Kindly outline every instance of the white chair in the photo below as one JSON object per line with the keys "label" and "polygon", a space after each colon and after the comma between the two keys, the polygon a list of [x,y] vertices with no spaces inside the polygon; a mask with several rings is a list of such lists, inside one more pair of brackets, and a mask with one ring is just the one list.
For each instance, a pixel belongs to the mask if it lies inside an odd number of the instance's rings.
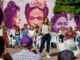
{"label": "white chair", "polygon": [[13,37],[8,36],[9,41],[9,45],[11,45],[15,47],[16,43],[16,40],[13,39]]}

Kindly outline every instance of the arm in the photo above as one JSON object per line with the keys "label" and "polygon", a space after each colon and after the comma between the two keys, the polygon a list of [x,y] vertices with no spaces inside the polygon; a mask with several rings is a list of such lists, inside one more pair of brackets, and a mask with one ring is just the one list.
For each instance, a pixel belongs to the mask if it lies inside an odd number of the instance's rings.
{"label": "arm", "polygon": [[5,47],[4,54],[4,58],[8,60],[12,60],[12,58],[8,52],[6,48]]}

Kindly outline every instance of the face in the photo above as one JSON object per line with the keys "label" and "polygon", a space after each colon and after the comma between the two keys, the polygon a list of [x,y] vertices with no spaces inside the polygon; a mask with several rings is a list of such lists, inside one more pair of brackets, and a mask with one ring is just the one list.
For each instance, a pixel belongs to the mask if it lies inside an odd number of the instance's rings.
{"label": "face", "polygon": [[37,9],[35,9],[31,11],[30,10],[29,16],[29,20],[28,21],[29,25],[36,26],[36,25],[40,25],[43,21],[43,12],[40,10],[36,8]]}
{"label": "face", "polygon": [[20,26],[20,20],[21,22],[19,15],[19,11],[17,10],[16,14],[13,19],[14,25]]}
{"label": "face", "polygon": [[62,17],[58,18],[58,19],[54,26],[55,30],[58,31],[60,30],[62,26],[66,29],[68,28],[68,22],[65,17]]}
{"label": "face", "polygon": [[48,21],[46,17],[45,22],[46,24]]}

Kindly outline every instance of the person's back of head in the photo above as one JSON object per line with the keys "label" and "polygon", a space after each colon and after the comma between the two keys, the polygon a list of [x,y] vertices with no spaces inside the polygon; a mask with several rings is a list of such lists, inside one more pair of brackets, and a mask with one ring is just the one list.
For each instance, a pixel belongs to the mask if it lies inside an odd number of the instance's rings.
{"label": "person's back of head", "polygon": [[61,52],[58,54],[58,60],[75,60],[75,58],[73,52],[72,52],[68,50],[65,50]]}
{"label": "person's back of head", "polygon": [[4,52],[5,41],[2,36],[1,38],[0,36],[0,56],[2,56],[3,50]]}

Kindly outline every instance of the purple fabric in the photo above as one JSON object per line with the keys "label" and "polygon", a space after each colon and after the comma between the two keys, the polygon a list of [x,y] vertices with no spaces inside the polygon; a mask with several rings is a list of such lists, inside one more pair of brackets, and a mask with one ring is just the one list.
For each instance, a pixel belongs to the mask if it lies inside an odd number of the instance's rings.
{"label": "purple fabric", "polygon": [[[52,24],[54,29],[56,30],[54,31],[58,33],[60,29],[58,29],[55,27],[55,23],[56,23],[59,17],[65,17],[68,22],[67,14],[64,12],[60,12],[62,13],[56,13],[51,19],[51,24]],[[64,29],[67,30],[67,28]]]}
{"label": "purple fabric", "polygon": [[13,23],[13,18],[16,14],[17,10],[19,11],[20,9],[15,3],[14,1],[10,1],[7,5],[7,6],[4,11],[4,14],[3,19],[4,23],[7,27],[9,29],[13,28],[14,22]]}
{"label": "purple fabric", "polygon": [[28,47],[32,45],[32,39],[28,36],[24,36],[21,41],[21,46],[24,47]]}
{"label": "purple fabric", "polygon": [[75,16],[75,21],[78,28],[80,28],[80,13]]}
{"label": "purple fabric", "polygon": [[2,23],[3,17],[3,12],[1,8],[0,9],[0,25]]}

